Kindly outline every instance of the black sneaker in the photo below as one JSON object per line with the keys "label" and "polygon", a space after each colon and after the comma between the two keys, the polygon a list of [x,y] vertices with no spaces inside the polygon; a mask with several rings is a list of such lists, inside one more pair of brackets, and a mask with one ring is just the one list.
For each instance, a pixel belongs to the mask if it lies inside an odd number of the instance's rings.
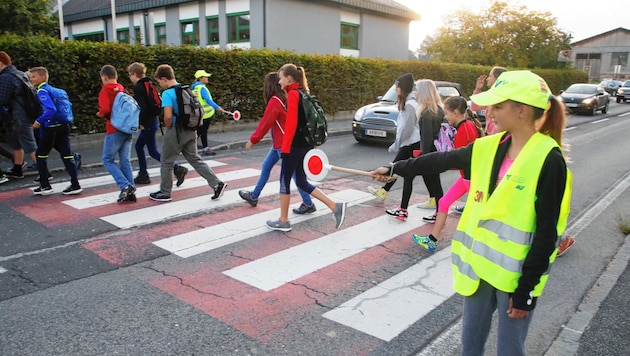
{"label": "black sneaker", "polygon": [[150,198],[151,199],[155,201],[165,202],[170,201],[172,200],[171,196],[164,193],[160,191],[152,193],[149,194]]}
{"label": "black sneaker", "polygon": [[[40,183],[41,181],[39,174],[34,180],[35,183]],[[52,181],[54,179],[49,171],[48,176],[48,181]]]}
{"label": "black sneaker", "polygon": [[140,174],[135,178],[134,179],[134,183],[137,184],[150,184],[151,182],[150,177],[147,175],[149,174],[141,175]]}
{"label": "black sneaker", "polygon": [[76,185],[78,186],[69,185],[67,188],[62,191],[62,194],[65,195],[73,195],[81,193],[83,190],[80,186]]}
{"label": "black sneaker", "polygon": [[52,187],[51,186],[45,187],[41,187],[41,186],[34,189],[33,192],[36,195],[49,195],[54,193],[54,191]]}
{"label": "black sneaker", "polygon": [[186,174],[188,173],[188,169],[187,168],[183,166],[179,166],[175,173],[176,179],[177,177],[176,186],[178,187],[182,185],[185,179]]}
{"label": "black sneaker", "polygon": [[5,173],[6,177],[16,179],[20,179],[24,178],[24,176],[23,172],[17,172],[13,169],[11,169],[11,170]]}
{"label": "black sneaker", "polygon": [[82,156],[78,153],[75,152],[73,155],[74,156],[75,164],[77,170],[80,170],[82,166]]}
{"label": "black sneaker", "polygon": [[256,207],[258,202],[258,198],[255,198],[253,197],[251,192],[246,190],[239,190],[239,192],[238,193],[241,198],[249,203],[252,207]]}
{"label": "black sneaker", "polygon": [[38,171],[38,168],[36,163],[32,163],[34,164],[29,165],[26,167],[26,171]]}
{"label": "black sneaker", "polygon": [[128,198],[130,195],[134,195],[136,188],[131,185],[128,185],[128,186],[122,189],[119,196],[117,201],[118,203],[126,201],[129,201]]}
{"label": "black sneaker", "polygon": [[306,205],[305,203],[301,203],[301,204],[297,209],[295,208],[291,211],[293,211],[293,213],[301,215],[305,214],[309,214],[315,212],[316,210],[314,203],[311,203],[311,205]]}
{"label": "black sneaker", "polygon": [[227,186],[228,185],[222,182],[219,182],[215,188],[214,189],[214,194],[211,199],[214,200],[221,198]]}

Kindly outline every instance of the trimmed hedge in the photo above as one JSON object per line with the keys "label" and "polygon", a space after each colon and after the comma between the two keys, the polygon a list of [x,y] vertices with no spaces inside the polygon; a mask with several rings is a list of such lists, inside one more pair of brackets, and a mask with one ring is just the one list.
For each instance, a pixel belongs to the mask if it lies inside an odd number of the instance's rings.
{"label": "trimmed hedge", "polygon": [[[0,49],[7,52],[18,69],[23,70],[36,66],[46,66],[50,74],[50,84],[67,90],[74,107],[76,132],[80,134],[104,131],[104,121],[95,116],[98,107],[97,99],[101,86],[99,71],[103,64],[113,64],[119,71],[119,82],[130,90],[132,86],[125,68],[131,63],[137,61],[145,63],[151,77],[159,64],[170,64],[174,69],[177,80],[182,83],[193,83],[195,70],[204,69],[211,73],[209,88],[215,101],[228,111],[240,110],[244,121],[258,120],[264,111],[265,104],[262,98],[262,85],[265,74],[270,71],[275,71],[284,64],[290,62],[305,67],[311,92],[318,97],[328,114],[348,110],[355,110],[364,105],[375,101],[376,96],[383,94],[402,73],[411,72],[416,79],[427,78],[461,83],[466,93],[472,93],[478,75],[490,72],[491,67],[434,62],[408,61],[344,57],[336,55],[310,55],[265,49],[257,50],[221,50],[188,46],[170,46],[158,45],[150,47],[109,42],[61,41],[50,37],[21,37],[9,35],[0,37]],[[533,70],[546,79],[554,94],[576,82],[587,82],[587,73],[573,69],[557,70]],[[229,120],[228,115],[222,115],[217,120]]]}

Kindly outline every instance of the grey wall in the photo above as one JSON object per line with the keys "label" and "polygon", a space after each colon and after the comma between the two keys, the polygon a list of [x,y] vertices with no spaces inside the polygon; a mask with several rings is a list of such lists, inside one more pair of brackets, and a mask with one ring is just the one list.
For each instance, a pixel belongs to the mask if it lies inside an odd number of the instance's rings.
{"label": "grey wall", "polygon": [[265,3],[271,2],[271,0],[250,0],[250,48],[255,49],[260,49],[265,47],[265,22],[269,20],[265,20]]}
{"label": "grey wall", "polygon": [[361,18],[360,35],[359,41],[360,56],[373,58],[378,57],[389,59],[408,60],[409,22],[382,16],[378,17],[374,15],[364,13]]}
{"label": "grey wall", "polygon": [[181,45],[181,27],[180,23],[179,10],[177,6],[171,6],[166,8],[165,18],[166,24],[166,38],[167,44],[174,45]]}

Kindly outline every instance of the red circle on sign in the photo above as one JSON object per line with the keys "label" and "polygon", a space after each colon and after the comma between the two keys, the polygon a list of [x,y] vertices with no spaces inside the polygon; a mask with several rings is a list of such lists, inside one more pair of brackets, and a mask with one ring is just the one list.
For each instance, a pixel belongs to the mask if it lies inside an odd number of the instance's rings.
{"label": "red circle on sign", "polygon": [[234,120],[239,120],[240,118],[240,113],[239,111],[235,111],[233,115]]}
{"label": "red circle on sign", "polygon": [[311,157],[309,157],[307,166],[309,171],[312,175],[319,175],[323,170],[324,165],[323,164],[321,157],[315,155]]}

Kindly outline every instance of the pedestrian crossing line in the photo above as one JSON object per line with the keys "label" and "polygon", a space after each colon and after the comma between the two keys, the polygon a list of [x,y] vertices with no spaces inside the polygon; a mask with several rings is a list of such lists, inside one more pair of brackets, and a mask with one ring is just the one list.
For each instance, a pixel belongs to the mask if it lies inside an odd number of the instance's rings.
{"label": "pedestrian crossing line", "polygon": [[452,285],[451,258],[451,250],[449,246],[414,265],[324,314],[323,317],[373,336],[385,341],[390,341],[455,294]]}
{"label": "pedestrian crossing line", "polygon": [[[119,192],[115,191],[101,194],[85,196],[73,199],[63,201],[63,203],[79,210],[92,208],[105,205],[117,203]],[[221,181],[227,182],[246,178],[255,177],[260,175],[260,170],[249,168],[242,169],[216,174]],[[186,189],[190,189],[204,186],[208,186],[207,181],[201,176],[186,179],[185,184],[179,187],[173,187],[174,191],[180,191]],[[141,198],[148,197],[150,193],[160,190],[160,183],[139,187],[138,186],[135,194],[137,198]]]}
{"label": "pedestrian crossing line", "polygon": [[[270,231],[265,225],[267,220],[275,220],[280,214],[280,209],[274,209],[268,211],[237,219],[209,227],[174,236],[154,242],[155,245],[181,257],[186,258],[260,235]],[[350,206],[363,203],[374,199],[373,195],[353,189],[349,189],[329,194],[330,198],[336,201],[345,201]],[[315,213],[304,215],[296,215],[291,217],[292,225],[332,213],[327,206],[314,198],[317,209]]]}
{"label": "pedestrian crossing line", "polygon": [[383,216],[348,228],[279,252],[228,270],[223,273],[242,282],[265,291],[269,291],[361,252],[425,225],[421,220],[409,220],[405,223],[394,221],[388,216]]}
{"label": "pedestrian crossing line", "polygon": [[[79,179],[80,184],[83,189],[115,184],[115,180],[108,174],[106,175],[83,179]],[[55,192],[60,192],[68,186],[69,182],[50,183]],[[203,161],[211,168],[218,167],[228,165],[225,163],[213,160]],[[147,171],[150,176],[157,176],[159,179],[160,171],[160,167],[147,169]],[[186,167],[192,171],[194,170],[191,165],[186,163],[181,165]],[[133,172],[134,177],[138,174],[138,170]]]}
{"label": "pedestrian crossing line", "polygon": [[6,268],[0,267],[0,274],[3,273],[7,272],[9,270],[4,269]]}

